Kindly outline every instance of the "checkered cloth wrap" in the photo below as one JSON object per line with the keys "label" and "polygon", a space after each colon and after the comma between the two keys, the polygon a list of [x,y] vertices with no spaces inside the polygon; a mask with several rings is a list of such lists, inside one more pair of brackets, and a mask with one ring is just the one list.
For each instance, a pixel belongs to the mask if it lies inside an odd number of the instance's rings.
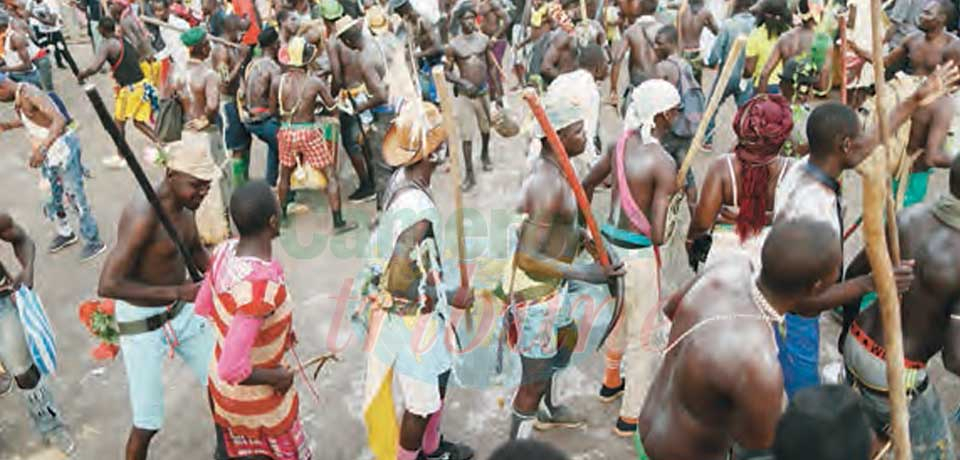
{"label": "checkered cloth wrap", "polygon": [[334,155],[325,141],[323,131],[316,127],[303,128],[299,127],[281,127],[278,132],[279,161],[282,166],[291,167],[296,166],[296,155],[300,155],[303,161],[319,170],[334,163]]}
{"label": "checkered cloth wrap", "polygon": [[302,428],[301,422],[297,420],[286,433],[272,437],[265,435],[258,438],[247,437],[231,432],[229,428],[219,426],[217,427],[221,432],[227,455],[232,458],[237,457],[244,457],[264,456],[277,460],[312,460],[312,454]]}

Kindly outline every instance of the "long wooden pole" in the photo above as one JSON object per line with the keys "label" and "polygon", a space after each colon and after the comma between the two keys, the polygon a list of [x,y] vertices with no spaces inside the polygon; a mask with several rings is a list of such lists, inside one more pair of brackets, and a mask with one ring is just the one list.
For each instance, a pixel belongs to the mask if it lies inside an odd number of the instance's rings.
{"label": "long wooden pole", "polygon": [[685,178],[695,156],[700,152],[703,140],[710,120],[714,115],[718,108],[727,84],[731,77],[738,58],[742,52],[746,43],[746,37],[740,36],[735,40],[726,57],[723,68],[716,80],[710,99],[681,165],[676,179],[678,189],[682,191]]}
{"label": "long wooden pole", "polygon": [[[883,103],[887,88],[884,82],[884,68],[882,50],[882,32],[880,21],[882,13],[880,0],[871,0],[872,55],[875,76],[877,125],[881,136],[883,155],[872,155],[863,171],[863,200],[864,232],[867,253],[878,294],[886,351],[887,377],[891,410],[890,420],[896,460],[912,460],[909,432],[909,420],[904,377],[904,354],[900,313],[900,305],[893,273],[893,266],[888,249],[884,227],[884,209],[887,208],[889,179],[887,173],[889,134]],[[889,236],[893,239],[898,239],[895,216],[888,216]],[[899,247],[898,241],[893,247]]]}
{"label": "long wooden pole", "polygon": [[[183,33],[189,29],[174,26],[158,19],[144,16],[140,18],[142,22],[160,27]],[[243,49],[244,45],[239,43],[234,43],[212,35],[207,33],[207,39],[215,43],[239,49]]]}
{"label": "long wooden pole", "polygon": [[468,286],[467,269],[465,260],[466,254],[464,230],[463,195],[461,188],[462,180],[462,173],[460,167],[460,158],[466,152],[462,152],[462,144],[457,125],[454,119],[454,106],[453,97],[444,73],[443,65],[437,65],[432,70],[432,74],[440,101],[441,111],[445,129],[447,133],[447,143],[451,159],[454,181],[453,193],[455,208],[455,220],[457,237],[458,259],[461,286]]}

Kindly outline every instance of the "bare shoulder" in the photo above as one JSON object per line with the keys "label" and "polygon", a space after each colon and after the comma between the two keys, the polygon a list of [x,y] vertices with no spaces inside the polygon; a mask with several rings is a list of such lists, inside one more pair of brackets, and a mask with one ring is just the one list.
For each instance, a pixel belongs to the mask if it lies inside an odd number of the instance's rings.
{"label": "bare shoulder", "polygon": [[566,184],[562,179],[557,177],[556,171],[551,171],[554,167],[546,164],[546,160],[537,158],[534,163],[529,174],[525,179],[522,187],[523,201],[529,208],[526,212],[532,212],[536,210],[544,210],[544,208],[552,208],[554,204],[561,200],[566,189]]}

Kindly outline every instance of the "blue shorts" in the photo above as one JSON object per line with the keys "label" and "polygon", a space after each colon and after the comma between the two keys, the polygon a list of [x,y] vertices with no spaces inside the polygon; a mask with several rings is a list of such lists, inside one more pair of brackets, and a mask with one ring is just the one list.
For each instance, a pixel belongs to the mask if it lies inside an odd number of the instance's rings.
{"label": "blue shorts", "polygon": [[779,333],[775,334],[779,349],[778,357],[781,364],[784,380],[784,386],[789,399],[800,389],[819,385],[819,316],[810,318],[792,314],[786,314],[786,338],[781,337]]}
{"label": "blue shorts", "polygon": [[560,292],[543,302],[528,304],[520,308],[513,307],[515,319],[518,325],[518,339],[517,348],[520,355],[525,358],[532,359],[553,359],[558,353],[558,330],[569,325],[572,321],[569,311],[569,306],[564,300],[565,289],[561,288]]}
{"label": "blue shorts", "polygon": [[[120,346],[127,376],[133,421],[133,425],[137,428],[148,430],[158,430],[163,426],[164,408],[162,367],[172,347],[162,328],[153,331],[120,337]],[[204,386],[207,382],[207,371],[212,358],[215,341],[212,328],[205,319],[194,313],[193,303],[184,306],[180,314],[168,323],[172,328],[178,342],[173,349],[186,363]],[[134,306],[120,300],[116,300],[116,318],[118,322],[137,321],[166,311],[166,307],[142,307]]]}

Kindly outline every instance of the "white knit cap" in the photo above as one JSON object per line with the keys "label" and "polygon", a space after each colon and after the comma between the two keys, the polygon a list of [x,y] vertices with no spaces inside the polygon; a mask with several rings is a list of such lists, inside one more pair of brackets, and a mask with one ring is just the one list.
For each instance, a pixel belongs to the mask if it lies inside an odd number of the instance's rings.
{"label": "white knit cap", "polygon": [[642,139],[645,143],[651,141],[651,133],[654,126],[654,117],[680,105],[680,96],[673,84],[661,79],[651,79],[645,81],[633,89],[624,120],[624,130],[638,130]]}

